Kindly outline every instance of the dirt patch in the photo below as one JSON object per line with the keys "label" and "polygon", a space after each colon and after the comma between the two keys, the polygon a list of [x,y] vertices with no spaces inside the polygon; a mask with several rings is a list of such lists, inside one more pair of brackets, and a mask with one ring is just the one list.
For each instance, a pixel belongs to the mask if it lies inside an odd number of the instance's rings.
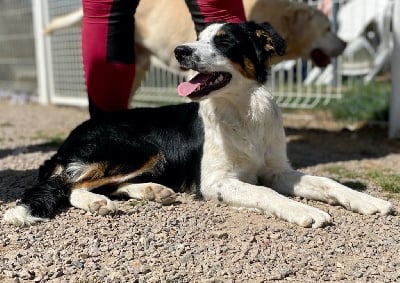
{"label": "dirt patch", "polygon": [[[178,196],[179,203],[169,206],[163,206],[150,202],[139,202],[132,200],[117,200],[119,211],[114,217],[94,216],[74,208],[67,208],[50,221],[27,228],[15,228],[0,222],[0,282],[42,282],[250,282],[283,281],[314,282],[322,280],[352,282],[391,282],[400,281],[400,216],[362,216],[337,207],[311,201],[299,200],[330,213],[333,217],[334,225],[321,229],[305,229],[256,212],[235,209],[210,202],[198,201],[186,193]],[[398,210],[400,204],[398,195],[383,191],[374,178],[367,174],[371,170],[400,174],[400,142],[386,139],[387,129],[378,127],[364,127],[355,131],[341,130],[342,126],[319,114],[317,118],[308,114],[301,116],[286,115],[285,122],[288,139],[288,153],[294,167],[304,172],[337,178],[340,182],[353,182],[357,187],[375,196],[391,200]],[[23,190],[35,182],[39,165],[53,154],[59,142],[79,123],[88,117],[86,109],[25,104],[15,106],[4,100],[0,102],[0,218],[6,209],[15,205],[15,201]]]}

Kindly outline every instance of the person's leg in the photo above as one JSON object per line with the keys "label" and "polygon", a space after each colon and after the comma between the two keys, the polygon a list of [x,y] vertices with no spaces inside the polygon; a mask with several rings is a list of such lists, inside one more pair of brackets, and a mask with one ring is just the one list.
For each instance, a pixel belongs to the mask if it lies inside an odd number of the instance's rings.
{"label": "person's leg", "polygon": [[82,26],[82,53],[86,84],[89,100],[89,109],[92,117],[104,111],[112,111],[126,109],[128,106],[129,99],[135,73],[134,42],[134,14],[139,0],[82,0],[84,14]]}
{"label": "person's leg", "polygon": [[185,0],[190,12],[192,16],[192,19],[195,25],[196,33],[199,34],[204,28],[208,23],[215,22],[225,22],[236,23],[245,21],[246,19],[243,5],[242,0]]}

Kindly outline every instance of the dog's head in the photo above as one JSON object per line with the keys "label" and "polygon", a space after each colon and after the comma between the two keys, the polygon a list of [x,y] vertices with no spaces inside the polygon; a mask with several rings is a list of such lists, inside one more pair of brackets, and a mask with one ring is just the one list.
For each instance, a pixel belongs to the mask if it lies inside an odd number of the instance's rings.
{"label": "dog's head", "polygon": [[194,70],[199,73],[188,82],[180,84],[178,88],[178,92],[181,96],[185,96],[194,99],[200,99],[212,93],[225,92],[227,87],[235,87],[244,80],[256,84],[263,84],[266,80],[269,61],[270,57],[274,54],[283,55],[286,47],[285,42],[279,34],[267,23],[259,24],[252,22],[238,23],[213,24],[207,27],[199,36],[198,41],[191,43],[180,45],[175,48],[175,56],[182,68]]}
{"label": "dog's head", "polygon": [[314,7],[311,7],[302,3],[295,3],[289,6],[283,13],[280,25],[280,29],[284,30],[286,34],[282,34],[287,41],[289,46],[286,56],[297,58],[299,55],[303,58],[310,58],[318,67],[326,67],[330,62],[330,58],[340,55],[344,50],[347,44],[337,36],[331,29],[331,24],[328,17],[319,10]]}

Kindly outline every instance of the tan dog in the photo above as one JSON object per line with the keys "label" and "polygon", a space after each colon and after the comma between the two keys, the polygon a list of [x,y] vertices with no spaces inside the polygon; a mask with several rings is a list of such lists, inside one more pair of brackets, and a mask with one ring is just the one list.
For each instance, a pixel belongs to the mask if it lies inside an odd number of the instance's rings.
{"label": "tan dog", "polygon": [[[317,66],[325,66],[329,64],[330,58],[341,54],[346,44],[331,31],[329,19],[320,11],[303,3],[290,2],[286,0],[243,0],[247,19],[259,22],[269,22],[287,42],[287,50],[284,56],[273,56],[270,63],[275,64],[284,60],[297,58],[312,59]],[[178,66],[173,55],[174,47],[182,43],[194,41],[196,37],[194,26],[189,12],[184,0],[141,0],[137,9],[135,17],[136,21],[136,46],[137,60],[135,84],[134,89],[138,87],[149,67],[150,61],[150,56],[154,56],[167,66],[179,71]],[[68,15],[54,19],[45,29],[45,33],[49,33],[61,28],[80,23],[83,14],[81,9]]]}

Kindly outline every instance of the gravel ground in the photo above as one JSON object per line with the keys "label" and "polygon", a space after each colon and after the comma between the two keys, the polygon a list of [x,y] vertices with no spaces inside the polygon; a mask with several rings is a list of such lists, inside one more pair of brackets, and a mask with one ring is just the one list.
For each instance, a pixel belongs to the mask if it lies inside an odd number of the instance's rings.
{"label": "gravel ground", "polygon": [[[226,282],[285,282],[290,281],[305,282],[328,281],[359,282],[400,282],[400,216],[362,216],[337,207],[310,201],[300,200],[332,214],[334,225],[320,229],[302,228],[256,212],[239,210],[215,203],[196,200],[190,195],[182,194],[175,205],[163,206],[155,203],[130,200],[116,200],[120,211],[113,217],[94,216],[74,208],[66,209],[49,222],[25,228],[10,227],[0,220],[0,282]],[[375,196],[391,200],[397,209],[400,203],[399,196],[383,192],[372,180],[348,180],[328,174],[326,170],[329,166],[341,166],[352,172],[360,172],[366,168],[391,171],[400,174],[400,141],[389,141],[385,138],[386,130],[379,128],[365,128],[353,132],[336,130],[341,126],[320,117],[305,116],[304,120],[294,117],[286,119],[289,155],[295,167],[305,172],[338,178],[342,182],[362,182],[366,187],[365,191]],[[54,142],[66,136],[73,127],[88,117],[85,109],[49,106],[45,107],[28,103],[14,106],[5,100],[0,100],[0,218],[8,207],[13,206],[21,191],[32,184],[36,178],[38,166],[55,151]]]}

